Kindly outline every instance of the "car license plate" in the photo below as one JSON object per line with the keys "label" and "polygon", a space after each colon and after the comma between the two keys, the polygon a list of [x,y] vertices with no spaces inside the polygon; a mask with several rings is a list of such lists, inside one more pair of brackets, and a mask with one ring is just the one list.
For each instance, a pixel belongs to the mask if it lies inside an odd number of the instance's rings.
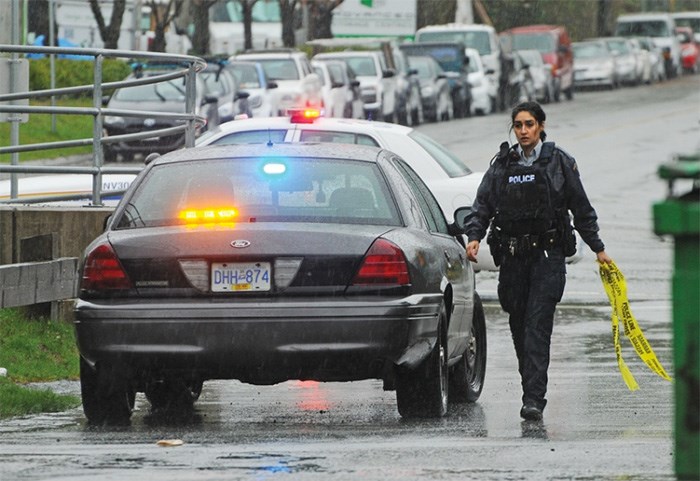
{"label": "car license plate", "polygon": [[211,292],[239,292],[262,291],[269,291],[271,288],[270,280],[271,276],[271,265],[267,262],[259,262],[255,263],[212,263],[211,274]]}

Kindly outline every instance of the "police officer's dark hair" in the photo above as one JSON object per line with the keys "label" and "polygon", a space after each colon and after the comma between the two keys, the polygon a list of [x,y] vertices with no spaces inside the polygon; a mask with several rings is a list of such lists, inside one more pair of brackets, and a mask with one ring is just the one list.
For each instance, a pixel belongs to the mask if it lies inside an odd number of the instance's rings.
{"label": "police officer's dark hair", "polygon": [[[519,104],[513,108],[511,115],[511,128],[513,128],[513,124],[516,117],[518,113],[523,112],[527,112],[531,114],[539,124],[544,123],[546,119],[546,115],[540,104],[534,101],[527,101]],[[546,134],[543,129],[540,133],[540,138],[543,142],[546,138]]]}

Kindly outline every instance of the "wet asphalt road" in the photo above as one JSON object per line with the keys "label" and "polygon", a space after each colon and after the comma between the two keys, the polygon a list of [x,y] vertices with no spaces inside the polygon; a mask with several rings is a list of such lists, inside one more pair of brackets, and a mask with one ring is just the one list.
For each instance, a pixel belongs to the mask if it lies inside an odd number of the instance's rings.
{"label": "wet asphalt road", "polygon": [[[140,394],[130,427],[87,427],[81,410],[0,421],[0,480],[274,480],[496,480],[659,481],[675,479],[673,467],[673,385],[656,376],[638,359],[627,340],[622,338],[623,355],[641,388],[631,393],[623,382],[616,364],[610,330],[610,310],[598,278],[593,255],[588,251],[581,262],[569,267],[567,290],[555,322],[547,409],[542,423],[523,422],[519,417],[520,391],[516,363],[506,320],[495,301],[495,275],[479,273],[478,287],[485,300],[489,348],[485,388],[476,404],[452,406],[444,420],[403,421],[396,411],[394,392],[383,392],[378,381],[324,384],[293,382],[263,387],[228,381],[207,382],[193,414],[177,417],[158,417],[150,414],[144,397]],[[588,192],[599,214],[603,238],[610,253],[627,277],[632,309],[663,366],[672,372],[670,283],[673,245],[654,236],[650,204],[665,197],[665,185],[656,178],[657,166],[675,154],[691,152],[700,143],[700,76],[662,84],[610,92],[581,93],[572,102],[546,106],[549,136],[577,157]],[[507,133],[508,116],[502,114],[424,126],[420,129],[457,151],[476,170],[482,170]],[[158,439],[182,439],[180,447],[158,447]],[[68,382],[53,387],[78,393],[78,383]]]}

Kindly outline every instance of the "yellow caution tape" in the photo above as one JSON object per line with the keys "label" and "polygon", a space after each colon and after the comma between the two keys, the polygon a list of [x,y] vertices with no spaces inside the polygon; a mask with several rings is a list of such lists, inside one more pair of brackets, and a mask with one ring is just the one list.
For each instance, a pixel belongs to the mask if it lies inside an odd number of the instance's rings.
{"label": "yellow caution tape", "polygon": [[603,285],[610,301],[612,309],[612,330],[617,362],[624,381],[629,389],[633,391],[638,389],[639,387],[634,377],[623,360],[619,338],[619,323],[621,320],[625,333],[638,355],[652,371],[668,381],[672,380],[661,365],[649,343],[645,337],[631,311],[627,294],[627,288],[625,279],[622,273],[614,263],[599,263],[599,271]]}

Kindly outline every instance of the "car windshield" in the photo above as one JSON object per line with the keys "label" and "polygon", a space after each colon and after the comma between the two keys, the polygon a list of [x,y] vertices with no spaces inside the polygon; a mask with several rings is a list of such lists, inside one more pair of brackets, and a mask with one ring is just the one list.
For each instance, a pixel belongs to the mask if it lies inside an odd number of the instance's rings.
{"label": "car windshield", "polygon": [[157,165],[152,168],[138,185],[118,218],[116,228],[127,229],[179,225],[207,225],[224,223],[230,225],[241,222],[289,222],[342,223],[399,226],[401,221],[385,180],[377,165],[373,163],[321,158],[226,158]]}
{"label": "car windshield", "polygon": [[257,130],[234,132],[224,135],[213,141],[209,142],[210,138],[221,135],[219,129],[215,129],[205,133],[196,140],[196,145],[220,145],[243,144],[259,144],[271,142],[276,143],[284,142],[287,130],[285,129],[273,129]]}
{"label": "car windshield", "polygon": [[630,51],[626,42],[622,40],[609,40],[608,44],[612,52],[620,54],[629,54]]}
{"label": "car windshield", "polygon": [[169,81],[118,89],[114,94],[114,98],[121,101],[134,102],[146,102],[163,101],[161,102],[171,101],[184,102],[185,98],[185,90],[184,79],[174,79]]}
{"label": "car windshield", "polygon": [[344,57],[340,60],[342,60],[354,71],[356,75],[361,76],[376,76],[378,75],[375,63],[371,57],[364,57]]}
{"label": "car windshield", "polygon": [[662,21],[641,21],[619,22],[617,25],[615,35],[624,36],[639,36],[662,37],[666,37],[670,36],[669,28],[666,22]]}
{"label": "car windshield", "polygon": [[430,59],[426,57],[409,56],[409,63],[410,67],[416,69],[418,78],[423,79],[431,79],[434,77],[435,73],[431,67]]}
{"label": "car windshield", "polygon": [[512,45],[513,49],[518,50],[534,49],[542,53],[555,52],[555,41],[553,36],[548,33],[530,33],[528,34],[514,34],[512,40]]}
{"label": "car windshield", "polygon": [[677,26],[682,27],[689,27],[696,33],[700,33],[700,17],[696,18],[682,18],[676,17],[675,20]]}
{"label": "car windshield", "polygon": [[201,72],[198,76],[199,80],[198,88],[201,88],[203,94],[219,97],[232,93],[234,89],[231,78],[227,73],[212,71]]}
{"label": "car windshield", "polygon": [[293,59],[260,59],[256,59],[256,61],[261,63],[268,78],[275,80],[300,80],[299,72]]}
{"label": "car windshield", "polygon": [[457,31],[428,31],[420,33],[417,41],[424,42],[462,42],[466,47],[476,49],[480,55],[487,55],[491,53],[491,47],[488,33],[484,31],[473,32]]}
{"label": "car windshield", "polygon": [[233,64],[230,68],[237,82],[241,89],[261,88],[260,79],[258,71],[254,65]]}
{"label": "car windshield", "polygon": [[573,51],[575,58],[583,59],[586,58],[597,58],[609,56],[609,52],[604,45],[597,43],[583,43],[579,44],[573,44]]}
{"label": "car windshield", "polygon": [[446,172],[449,177],[460,177],[473,173],[458,157],[428,136],[413,130],[408,136],[425,149],[442,168]]}

